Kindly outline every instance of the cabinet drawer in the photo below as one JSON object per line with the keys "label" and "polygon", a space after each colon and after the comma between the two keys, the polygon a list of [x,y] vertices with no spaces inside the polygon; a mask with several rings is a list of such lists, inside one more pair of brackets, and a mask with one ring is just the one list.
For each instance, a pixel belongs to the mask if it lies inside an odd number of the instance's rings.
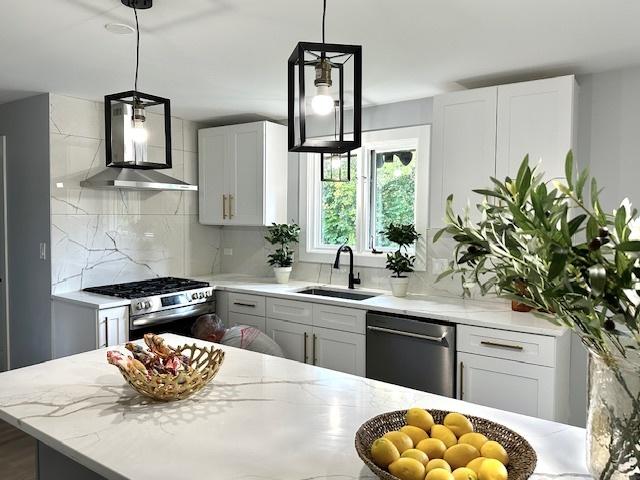
{"label": "cabinet drawer", "polygon": [[322,327],[337,330],[363,334],[365,333],[366,325],[365,316],[366,318],[366,311],[357,309],[348,308],[319,304],[313,305],[313,326]]}
{"label": "cabinet drawer", "polygon": [[287,300],[275,298],[267,298],[267,317],[308,325],[312,324],[313,305],[308,302]]}
{"label": "cabinet drawer", "polygon": [[239,325],[244,325],[256,328],[264,333],[266,330],[266,322],[265,317],[234,312],[230,312],[228,316],[228,323],[229,327],[233,327]]}
{"label": "cabinet drawer", "polygon": [[457,346],[458,351],[476,354],[491,357],[508,359],[542,366],[555,367],[555,338],[547,336],[491,329],[487,328],[460,325],[457,331]]}
{"label": "cabinet drawer", "polygon": [[265,297],[256,295],[232,293],[229,293],[228,304],[228,312],[244,313],[252,315],[263,316],[265,315]]}

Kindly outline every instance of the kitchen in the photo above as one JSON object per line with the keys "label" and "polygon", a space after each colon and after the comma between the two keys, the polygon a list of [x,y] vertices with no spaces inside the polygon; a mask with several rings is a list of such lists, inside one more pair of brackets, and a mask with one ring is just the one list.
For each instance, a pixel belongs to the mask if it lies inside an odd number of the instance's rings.
{"label": "kitchen", "polygon": [[[109,441],[88,445],[73,436],[123,435],[95,417],[127,415],[108,404],[130,407],[137,418],[162,422],[162,415],[185,415],[209,394],[202,421],[211,428],[224,428],[216,417],[246,396],[256,404],[222,418],[234,423],[270,412],[274,427],[293,418],[259,406],[269,398],[284,409],[290,397],[302,416],[320,415],[275,443],[300,442],[311,429],[325,432],[311,444],[327,454],[319,463],[301,454],[294,467],[278,469],[265,455],[244,471],[224,462],[217,478],[263,475],[284,478],[373,475],[358,458],[352,440],[362,422],[382,412],[419,406],[466,412],[506,424],[531,442],[539,460],[533,478],[556,475],[585,479],[593,470],[586,457],[588,355],[576,333],[535,313],[516,312],[509,300],[473,288],[465,299],[459,275],[444,275],[458,245],[448,234],[434,241],[445,222],[447,196],[453,193],[455,213],[482,200],[471,191],[516,174],[525,153],[552,179],[566,178],[565,155],[573,150],[578,170],[587,166],[601,189],[602,208],[609,213],[626,197],[634,201],[637,141],[640,72],[633,5],[596,15],[596,2],[561,7],[527,4],[524,12],[502,12],[535,32],[536,19],[553,17],[554,28],[577,11],[606,45],[572,25],[573,42],[545,37],[546,50],[531,39],[518,38],[523,55],[506,52],[484,61],[478,45],[429,47],[432,56],[408,80],[402,72],[414,66],[419,47],[398,56],[401,39],[378,38],[361,23],[354,32],[352,20],[362,14],[375,23],[384,13],[400,32],[402,19],[387,6],[338,5],[328,1],[325,26],[322,6],[279,1],[272,11],[255,1],[236,6],[198,0],[179,8],[157,0],[150,9],[136,8],[140,33],[137,63],[134,9],[114,0],[96,9],[89,2],[53,3],[37,12],[26,5],[9,7],[16,19],[38,21],[62,9],[77,32],[49,25],[32,47],[25,48],[25,59],[7,58],[7,81],[0,84],[0,136],[4,136],[4,253],[0,353],[0,418],[37,440],[41,478],[59,478],[43,467],[69,459],[103,478],[148,478],[151,471],[171,473],[169,465],[130,458],[131,468],[117,461],[124,453]],[[227,358],[207,390],[167,412],[158,404],[141,402],[106,361],[105,352],[150,332],[194,337],[192,326],[202,314],[215,314],[230,328],[249,325],[275,343],[285,358],[261,358],[223,345]],[[301,91],[287,91],[287,59],[299,40],[320,41],[322,24],[330,42],[362,45],[362,76],[345,74],[344,107],[306,118],[306,141],[320,145],[346,143],[346,151],[305,151],[299,122],[287,122]],[[241,26],[266,34],[273,31],[275,19],[291,29],[269,47],[245,40],[246,58],[221,51]],[[129,115],[141,115],[147,134],[141,168],[121,168],[117,155],[125,155]],[[131,90],[138,62],[140,90],[157,96],[143,112],[118,113],[117,91]],[[407,2],[417,18],[437,30],[436,12],[459,31],[471,28],[468,20],[456,27],[452,9]],[[400,248],[383,233],[389,222],[413,225],[417,236]],[[313,69],[305,78],[317,94],[327,84],[336,99],[340,83]],[[286,247],[282,263],[267,262],[284,245],[264,239],[286,226],[292,240]],[[73,64],[42,46],[47,34],[76,57]],[[551,446],[554,427],[575,461],[565,464]],[[66,422],[48,419],[47,401],[65,410],[77,403]],[[174,418],[174,435],[204,435],[205,431]],[[417,46],[434,41],[433,33],[418,27],[409,34]],[[245,376],[248,382],[292,382],[292,386],[239,389]],[[76,41],[84,35],[104,50],[110,61],[96,60],[95,50]],[[411,270],[388,268],[387,254],[409,259]],[[42,388],[66,384],[64,398],[50,398]],[[25,35],[7,24],[7,46]],[[145,431],[154,444],[167,440],[148,425]],[[193,465],[185,478],[201,478],[203,466]],[[322,445],[333,433],[339,437],[334,450]],[[164,79],[164,67],[170,61],[180,67]],[[496,50],[499,34],[480,43]],[[75,372],[75,360],[89,363],[86,372]],[[506,36],[509,29],[495,19],[495,30]],[[333,455],[340,460],[334,469],[323,466]],[[34,64],[51,75],[29,75]],[[265,76],[260,87],[245,74]],[[221,27],[212,33],[200,16]],[[251,435],[275,437],[258,427]],[[69,65],[78,69],[78,78],[69,78]],[[226,60],[202,60],[213,52]],[[84,395],[106,396],[95,404]],[[438,61],[444,47],[453,57]],[[229,66],[224,75],[211,64]],[[464,56],[475,60],[461,70]],[[187,54],[177,46],[194,44]],[[624,21],[630,29],[612,27]]]}

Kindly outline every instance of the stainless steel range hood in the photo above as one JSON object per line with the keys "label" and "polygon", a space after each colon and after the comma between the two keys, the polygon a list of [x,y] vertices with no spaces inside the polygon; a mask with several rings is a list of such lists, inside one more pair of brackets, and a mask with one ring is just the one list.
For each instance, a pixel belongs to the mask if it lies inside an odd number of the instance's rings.
{"label": "stainless steel range hood", "polygon": [[107,167],[105,170],[81,182],[80,185],[84,187],[100,189],[118,189],[141,190],[167,190],[198,191],[198,185],[192,185],[159,172],[155,170],[113,167]]}

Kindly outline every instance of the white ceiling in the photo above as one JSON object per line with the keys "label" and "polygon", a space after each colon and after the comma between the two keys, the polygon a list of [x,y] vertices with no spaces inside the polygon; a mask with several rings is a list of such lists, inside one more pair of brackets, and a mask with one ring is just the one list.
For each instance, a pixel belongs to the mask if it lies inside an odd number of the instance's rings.
{"label": "white ceiling", "polygon": [[[364,104],[379,104],[429,96],[450,89],[542,75],[593,72],[640,64],[640,3],[636,0],[328,0],[327,33],[328,42],[363,44]],[[139,90],[171,98],[174,114],[198,121],[216,117],[251,115],[286,118],[286,60],[298,40],[320,41],[321,0],[156,0],[153,10],[141,11],[142,54]],[[51,92],[100,100],[104,94],[132,89],[135,35],[115,35],[105,30],[104,23],[116,22],[133,23],[133,11],[123,6],[119,0],[3,0],[0,4],[0,103],[38,92]]]}

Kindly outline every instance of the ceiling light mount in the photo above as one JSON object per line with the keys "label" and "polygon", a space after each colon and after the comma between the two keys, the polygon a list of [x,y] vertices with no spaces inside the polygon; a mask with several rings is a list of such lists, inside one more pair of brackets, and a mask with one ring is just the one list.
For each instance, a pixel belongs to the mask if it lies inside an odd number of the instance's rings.
{"label": "ceiling light mount", "polygon": [[153,0],[121,0],[122,4],[128,7],[133,8],[140,10],[147,9],[151,8],[153,5]]}

